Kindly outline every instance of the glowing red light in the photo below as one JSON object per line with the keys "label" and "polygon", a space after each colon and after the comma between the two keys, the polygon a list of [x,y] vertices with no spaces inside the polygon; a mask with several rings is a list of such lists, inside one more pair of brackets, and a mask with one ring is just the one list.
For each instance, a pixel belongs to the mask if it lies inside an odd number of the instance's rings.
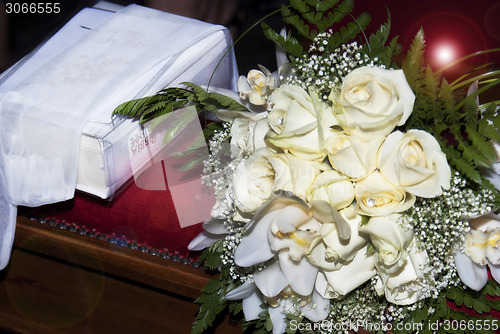
{"label": "glowing red light", "polygon": [[445,65],[452,61],[456,58],[456,54],[455,50],[452,46],[444,44],[442,45],[437,46],[435,54],[436,60],[439,64],[444,65]]}

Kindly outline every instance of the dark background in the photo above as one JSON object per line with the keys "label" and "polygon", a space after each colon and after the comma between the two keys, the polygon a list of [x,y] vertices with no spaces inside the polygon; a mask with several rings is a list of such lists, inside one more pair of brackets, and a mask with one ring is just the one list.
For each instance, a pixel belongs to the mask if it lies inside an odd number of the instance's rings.
{"label": "dark background", "polygon": [[[455,50],[455,57],[460,57],[481,50],[500,47],[500,2],[496,0],[420,0],[416,1],[396,0],[357,0],[355,4],[354,16],[365,10],[373,16],[367,33],[374,31],[387,19],[387,7],[390,11],[392,20],[391,37],[397,36],[405,51],[420,27],[424,28],[427,44],[426,61],[435,68],[440,67],[436,55],[441,44],[447,44]],[[60,14],[6,14],[4,7],[6,0],[0,3],[0,72],[7,68],[49,37],[71,17],[83,7],[91,6],[97,1],[89,0],[59,0],[62,10]],[[124,5],[135,3],[201,19],[209,22],[222,24],[231,28],[235,39],[250,26],[266,14],[280,7],[284,0],[167,0],[119,1],[110,1]],[[274,46],[264,38],[258,25],[237,43],[235,49],[240,73],[244,74],[249,70],[261,64],[273,71],[275,67]],[[471,59],[472,66],[490,61],[500,64],[500,53],[496,53]],[[279,14],[265,21],[277,30],[283,26]],[[189,6],[189,1],[197,1],[197,6]],[[24,0],[16,2],[44,2]]]}

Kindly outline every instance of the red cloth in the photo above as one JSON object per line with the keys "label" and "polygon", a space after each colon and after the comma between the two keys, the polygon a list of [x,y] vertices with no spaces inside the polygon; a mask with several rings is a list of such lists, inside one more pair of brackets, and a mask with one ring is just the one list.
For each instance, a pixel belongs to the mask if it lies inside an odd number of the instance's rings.
{"label": "red cloth", "polygon": [[175,211],[171,195],[168,190],[159,191],[145,190],[139,188],[133,183],[125,189],[111,202],[105,201],[82,194],[76,194],[74,199],[67,201],[35,208],[21,208],[20,212],[40,218],[54,218],[63,222],[110,235],[136,242],[160,250],[167,250],[171,253],[178,253],[182,255],[194,255],[187,250],[187,246],[192,239],[203,230],[201,224],[181,228]]}

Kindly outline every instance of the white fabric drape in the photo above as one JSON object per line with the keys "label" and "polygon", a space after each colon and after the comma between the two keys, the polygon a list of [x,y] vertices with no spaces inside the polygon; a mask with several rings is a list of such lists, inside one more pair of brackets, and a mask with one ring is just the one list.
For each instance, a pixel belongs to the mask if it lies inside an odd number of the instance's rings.
{"label": "white fabric drape", "polygon": [[74,196],[77,175],[78,157],[81,131],[88,120],[109,122],[113,108],[122,102],[140,96],[157,84],[157,80],[175,57],[183,50],[223,27],[185,18],[135,5],[131,5],[116,13],[108,20],[84,36],[74,45],[40,68],[15,88],[2,96],[0,102],[0,270],[7,265],[13,241],[18,205],[37,206],[69,199]]}

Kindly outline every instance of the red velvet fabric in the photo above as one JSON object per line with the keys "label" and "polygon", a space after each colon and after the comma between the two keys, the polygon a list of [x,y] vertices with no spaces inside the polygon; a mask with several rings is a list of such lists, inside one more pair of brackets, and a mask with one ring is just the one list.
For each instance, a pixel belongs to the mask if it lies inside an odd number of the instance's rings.
{"label": "red velvet fabric", "polygon": [[185,256],[196,257],[197,254],[192,253],[187,250],[187,245],[202,229],[201,223],[181,229],[175,210],[170,192],[166,190],[161,191],[143,190],[132,183],[117,196],[113,201],[109,202],[98,199],[82,194],[76,194],[75,198],[68,201],[35,208],[20,208],[21,212],[40,218],[54,218],[63,222],[110,235],[136,242],[140,245],[144,245],[161,250],[167,250],[171,253],[178,253]]}

